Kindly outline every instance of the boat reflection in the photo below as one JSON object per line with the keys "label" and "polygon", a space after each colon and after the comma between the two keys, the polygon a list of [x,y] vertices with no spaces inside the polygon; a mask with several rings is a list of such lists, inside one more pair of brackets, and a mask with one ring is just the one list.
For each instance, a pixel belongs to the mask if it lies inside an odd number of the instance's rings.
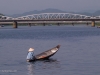
{"label": "boat reflection", "polygon": [[[59,61],[58,61],[55,59],[48,59],[46,60],[41,60],[34,62],[28,62],[27,69],[28,67],[28,75],[32,75],[37,74],[42,72],[46,70],[44,69],[49,70],[56,68],[60,68],[60,66]],[[41,70],[42,68],[42,71]]]}
{"label": "boat reflection", "polygon": [[[44,62],[54,63],[53,62],[55,63],[58,62],[56,59],[49,58],[51,59],[45,59]],[[43,61],[42,59],[41,61]]]}
{"label": "boat reflection", "polygon": [[34,65],[30,63],[30,64],[27,65],[28,71],[28,75],[34,75]]}

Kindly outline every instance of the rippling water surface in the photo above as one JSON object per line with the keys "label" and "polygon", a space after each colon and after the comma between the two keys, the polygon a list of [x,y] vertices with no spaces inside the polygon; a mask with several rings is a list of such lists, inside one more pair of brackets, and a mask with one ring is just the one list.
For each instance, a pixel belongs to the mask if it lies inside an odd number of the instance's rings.
{"label": "rippling water surface", "polygon": [[[98,28],[84,25],[78,26],[79,25],[75,26],[35,26],[29,27],[19,26],[19,28],[15,29],[11,28],[13,27],[8,27],[0,28],[0,75],[100,75],[100,29]],[[38,61],[29,63],[30,62],[26,62],[27,50],[31,47],[35,48],[35,54],[37,54],[47,50],[57,45],[60,44],[61,46],[60,50],[53,56],[49,59],[51,60]]]}

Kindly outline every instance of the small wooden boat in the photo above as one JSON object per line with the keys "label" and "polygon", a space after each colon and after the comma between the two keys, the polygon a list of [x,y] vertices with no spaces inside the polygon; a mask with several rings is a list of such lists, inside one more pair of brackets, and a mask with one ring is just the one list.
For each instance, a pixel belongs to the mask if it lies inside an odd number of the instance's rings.
{"label": "small wooden boat", "polygon": [[57,45],[57,46],[53,48],[41,53],[37,55],[35,55],[33,60],[28,60],[29,62],[32,61],[40,60],[43,59],[41,60],[46,59],[48,59],[52,56],[59,50],[60,46],[61,45]]}

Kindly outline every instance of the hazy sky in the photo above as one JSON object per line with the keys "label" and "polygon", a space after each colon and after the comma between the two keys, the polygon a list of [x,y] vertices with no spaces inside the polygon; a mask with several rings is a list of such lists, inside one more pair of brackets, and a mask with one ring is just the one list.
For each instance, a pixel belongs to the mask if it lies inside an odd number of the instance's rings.
{"label": "hazy sky", "polygon": [[54,8],[66,11],[76,11],[74,12],[78,11],[91,10],[99,10],[100,8],[100,0],[0,0],[0,13],[9,14],[17,14],[21,13],[19,14],[26,12],[36,10],[43,10],[49,8]]}

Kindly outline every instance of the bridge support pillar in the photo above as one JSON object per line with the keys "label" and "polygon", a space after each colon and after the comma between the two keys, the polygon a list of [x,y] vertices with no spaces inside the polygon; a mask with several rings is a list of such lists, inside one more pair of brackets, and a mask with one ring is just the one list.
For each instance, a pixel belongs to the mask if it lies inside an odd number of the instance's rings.
{"label": "bridge support pillar", "polygon": [[43,26],[45,26],[45,23],[43,23]]}
{"label": "bridge support pillar", "polygon": [[57,23],[58,26],[60,26],[60,23]]}
{"label": "bridge support pillar", "polygon": [[31,27],[31,23],[29,23],[28,26]]}
{"label": "bridge support pillar", "polygon": [[17,23],[15,20],[13,23],[13,28],[18,28]]}
{"label": "bridge support pillar", "polygon": [[74,26],[74,23],[71,24]]}
{"label": "bridge support pillar", "polygon": [[87,21],[87,25],[89,25],[89,23]]}
{"label": "bridge support pillar", "polygon": [[92,27],[95,27],[95,21],[92,21]]}

